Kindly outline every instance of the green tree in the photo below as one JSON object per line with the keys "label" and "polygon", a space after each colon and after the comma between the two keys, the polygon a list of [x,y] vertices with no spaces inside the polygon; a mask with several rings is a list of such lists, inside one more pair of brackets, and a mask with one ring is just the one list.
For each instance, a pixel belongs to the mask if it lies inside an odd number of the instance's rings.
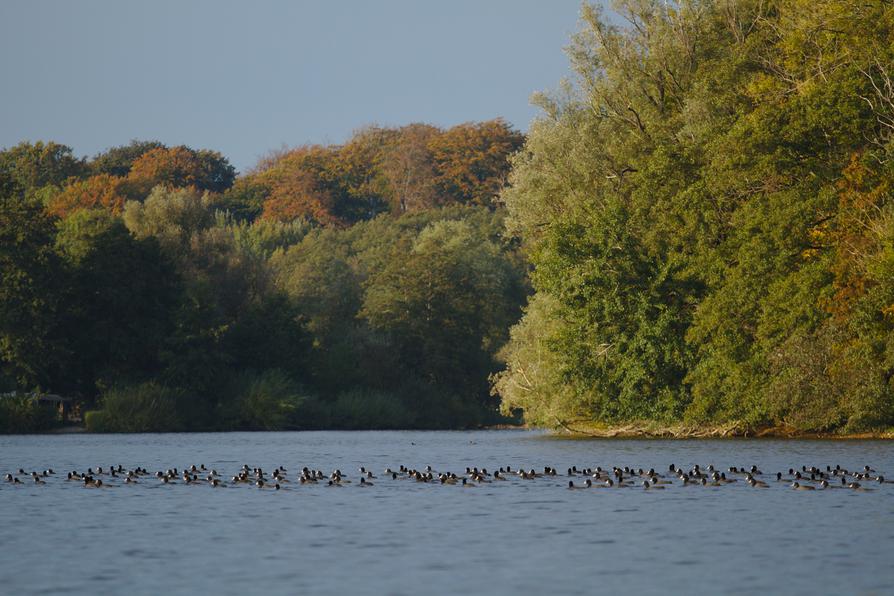
{"label": "green tree", "polygon": [[0,152],[0,171],[4,171],[22,190],[31,191],[48,186],[60,186],[71,178],[78,178],[88,173],[85,161],[74,156],[70,147],[53,142],[38,141],[34,143],[24,142]]}
{"label": "green tree", "polygon": [[121,221],[102,211],[81,210],[60,223],[56,245],[71,270],[71,281],[66,293],[66,309],[62,320],[72,353],[56,387],[74,390],[88,397],[96,394],[99,387],[152,378],[160,373],[160,358],[167,338],[174,330],[173,314],[181,299],[181,285],[172,262],[165,258],[154,238],[134,239]]}
{"label": "green tree", "polygon": [[493,369],[493,355],[505,339],[505,329],[516,318],[522,287],[514,269],[501,253],[500,247],[478,233],[468,223],[460,221],[442,221],[430,224],[413,241],[409,251],[394,254],[386,267],[370,278],[360,314],[369,321],[372,328],[392,336],[403,367],[418,374],[429,383],[474,394]]}
{"label": "green tree", "polygon": [[887,74],[893,58],[886,46],[894,19],[890,6],[831,2],[816,6],[797,0],[769,4],[747,0],[667,3],[629,0],[615,3],[627,26],[611,26],[594,6],[583,8],[583,24],[569,51],[577,79],[555,95],[538,98],[545,114],[534,123],[502,197],[508,209],[507,230],[520,236],[534,266],[536,296],[504,353],[508,368],[494,380],[507,408],[525,407],[534,419],[552,424],[577,417],[609,421],[651,419],[711,423],[734,421],[747,425],[788,424],[804,429],[864,428],[892,422],[891,368],[886,343],[888,294],[882,276],[887,203],[886,174],[894,102]]}
{"label": "green tree", "polygon": [[59,301],[65,286],[66,272],[53,248],[55,231],[53,222],[38,202],[14,192],[0,196],[0,324],[0,360],[4,373],[15,379],[21,387],[48,386],[54,368],[65,352],[64,340],[58,335],[58,317],[62,306]]}

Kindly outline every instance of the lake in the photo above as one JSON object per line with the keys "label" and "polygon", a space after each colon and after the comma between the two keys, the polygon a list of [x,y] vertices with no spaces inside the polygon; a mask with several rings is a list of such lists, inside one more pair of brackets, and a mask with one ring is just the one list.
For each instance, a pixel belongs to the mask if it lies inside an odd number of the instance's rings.
{"label": "lake", "polygon": [[[0,555],[0,592],[8,594],[115,593],[142,594],[414,594],[468,593],[513,594],[620,592],[624,593],[751,594],[758,591],[795,594],[892,594],[894,583],[894,484],[862,483],[874,491],[833,490],[797,491],[770,475],[803,466],[858,468],[868,465],[894,480],[894,441],[711,440],[561,440],[536,431],[502,430],[473,432],[335,432],[0,436],[0,474],[52,468],[56,473],[40,486],[24,475],[22,486],[0,482],[0,523],[3,539]],[[627,466],[666,472],[672,463],[678,466],[759,467],[770,488],[751,488],[742,480],[719,487],[672,485],[658,492],[640,487],[568,490],[567,468]],[[269,470],[284,465],[291,481],[278,491],[243,484],[217,488],[208,485],[162,484],[153,473],[194,464],[217,469],[228,483],[244,464]],[[402,466],[460,473],[467,467],[558,468],[558,475],[525,480],[509,474],[507,481],[468,487],[385,477],[384,469]],[[133,486],[103,475],[107,488],[91,489],[65,479],[68,471],[116,465],[146,467],[152,474]],[[338,487],[297,483],[302,466],[330,471],[338,468],[353,483]],[[372,469],[374,486],[360,488],[358,467]]]}

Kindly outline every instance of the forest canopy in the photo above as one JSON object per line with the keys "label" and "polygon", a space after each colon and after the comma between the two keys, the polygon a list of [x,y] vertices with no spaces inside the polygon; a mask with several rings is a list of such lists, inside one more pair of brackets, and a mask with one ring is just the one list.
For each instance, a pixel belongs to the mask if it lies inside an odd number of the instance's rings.
{"label": "forest canopy", "polygon": [[[307,146],[271,154],[241,177],[219,152],[138,140],[87,159],[75,157],[71,148],[51,142],[23,143],[0,152],[0,364],[0,391],[50,391],[78,398],[89,409],[88,428],[106,431],[307,428],[453,428],[501,421],[487,378],[499,368],[494,356],[518,317],[527,289],[524,263],[514,242],[505,241],[497,195],[509,172],[508,156],[522,145],[523,137],[501,120],[441,128],[419,124],[394,129],[366,128],[340,146]],[[33,429],[31,410],[12,399],[0,400],[0,416],[20,420],[19,431]],[[0,431],[16,425],[0,419]]]}

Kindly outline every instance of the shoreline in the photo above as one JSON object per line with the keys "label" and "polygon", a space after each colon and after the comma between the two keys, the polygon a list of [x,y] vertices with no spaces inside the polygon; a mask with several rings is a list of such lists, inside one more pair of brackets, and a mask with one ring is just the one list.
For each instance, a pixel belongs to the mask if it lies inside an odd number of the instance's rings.
{"label": "shoreline", "polygon": [[[475,428],[453,429],[428,429],[433,430],[489,430],[546,430],[550,438],[561,439],[668,439],[677,440],[700,439],[781,439],[804,440],[894,440],[894,428],[881,430],[852,433],[826,432],[806,432],[784,426],[774,426],[755,428],[739,424],[717,425],[713,426],[665,425],[654,423],[634,423],[623,425],[608,425],[585,421],[567,423],[560,422],[552,428],[543,426],[498,424]],[[31,434],[57,435],[76,434],[109,434],[88,431],[84,425],[69,425]],[[286,429],[271,432],[295,432],[393,430],[416,430],[423,431],[427,429],[334,429]],[[255,430],[232,430],[228,431],[176,431],[181,432],[266,432]],[[116,434],[142,434],[138,433],[111,433]]]}
{"label": "shoreline", "polygon": [[725,425],[701,426],[679,424],[663,425],[656,423],[634,423],[623,425],[607,425],[591,422],[582,421],[568,423],[560,422],[552,430],[552,436],[557,438],[580,439],[592,438],[603,439],[673,439],[677,440],[696,439],[783,439],[808,440],[894,440],[894,428],[860,432],[808,432],[781,425],[754,428],[738,423],[732,423]]}

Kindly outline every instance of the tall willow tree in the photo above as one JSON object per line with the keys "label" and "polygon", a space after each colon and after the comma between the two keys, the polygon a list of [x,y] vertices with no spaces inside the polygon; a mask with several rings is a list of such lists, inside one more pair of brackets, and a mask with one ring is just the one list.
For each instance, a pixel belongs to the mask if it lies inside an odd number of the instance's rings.
{"label": "tall willow tree", "polygon": [[510,232],[522,237],[533,264],[535,294],[504,353],[507,368],[494,379],[506,409],[523,408],[529,420],[549,425],[579,419],[613,422],[633,420],[786,424],[803,429],[865,428],[894,423],[894,287],[891,133],[894,128],[894,49],[891,44],[894,9],[886,2],[827,2],[740,0],[667,2],[626,0],[614,6],[625,22],[620,27],[609,25],[597,8],[587,6],[569,53],[577,79],[555,96],[539,99],[545,114],[533,125],[524,150],[515,159],[510,187],[504,192]]}

